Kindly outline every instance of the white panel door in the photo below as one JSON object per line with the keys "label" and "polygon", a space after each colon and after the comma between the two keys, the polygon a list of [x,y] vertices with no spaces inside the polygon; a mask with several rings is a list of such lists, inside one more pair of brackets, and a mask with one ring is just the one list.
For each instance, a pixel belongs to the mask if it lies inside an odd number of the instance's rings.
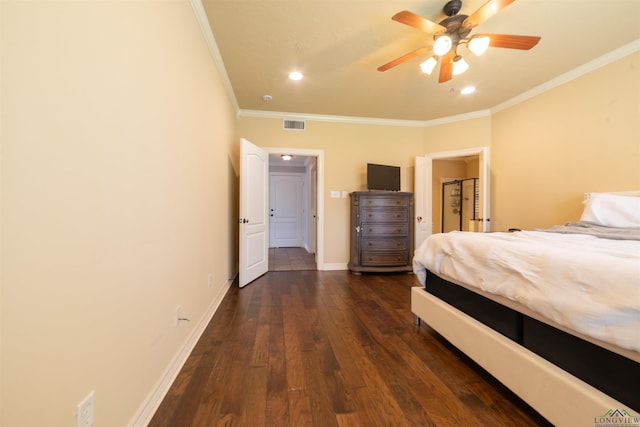
{"label": "white panel door", "polygon": [[240,180],[239,259],[240,264],[239,271],[239,286],[243,287],[268,271],[268,153],[246,140],[242,138],[240,154]]}
{"label": "white panel door", "polygon": [[305,210],[303,204],[303,177],[294,175],[282,175],[272,174],[269,181],[270,193],[269,191],[270,206],[269,210],[270,236],[270,247],[303,247],[303,232],[304,214]]}

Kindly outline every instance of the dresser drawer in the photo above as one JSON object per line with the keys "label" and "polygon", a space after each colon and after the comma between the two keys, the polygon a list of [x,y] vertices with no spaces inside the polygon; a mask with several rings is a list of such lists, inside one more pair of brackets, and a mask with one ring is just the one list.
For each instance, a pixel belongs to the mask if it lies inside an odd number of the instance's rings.
{"label": "dresser drawer", "polygon": [[408,209],[397,209],[391,208],[382,210],[374,208],[362,208],[362,215],[361,220],[363,223],[376,222],[406,222],[408,219]]}
{"label": "dresser drawer", "polygon": [[367,224],[362,224],[362,237],[379,236],[407,236],[409,229],[409,223],[388,224],[384,224],[371,223]]}
{"label": "dresser drawer", "polygon": [[390,251],[382,253],[378,252],[362,250],[361,264],[364,266],[396,266],[407,265],[410,263],[408,251]]}
{"label": "dresser drawer", "polygon": [[408,239],[405,237],[401,238],[378,238],[380,239],[363,238],[361,245],[361,250],[367,251],[374,250],[381,250],[385,251],[394,250],[400,250],[405,251],[409,249],[408,244]]}
{"label": "dresser drawer", "polygon": [[406,197],[372,197],[362,196],[360,202],[361,206],[365,207],[369,206],[374,207],[389,207],[393,206],[404,207],[409,206],[410,202],[410,199]]}

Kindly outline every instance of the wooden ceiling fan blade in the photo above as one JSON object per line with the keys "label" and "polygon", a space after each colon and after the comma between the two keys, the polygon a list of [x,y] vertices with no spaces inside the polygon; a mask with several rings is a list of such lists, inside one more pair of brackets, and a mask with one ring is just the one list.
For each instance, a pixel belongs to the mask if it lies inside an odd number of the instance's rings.
{"label": "wooden ceiling fan blade", "polygon": [[407,61],[425,53],[431,50],[432,46],[426,46],[417,49],[404,55],[389,62],[377,68],[377,70],[382,72],[401,64]]}
{"label": "wooden ceiling fan blade", "polygon": [[437,34],[445,32],[447,30],[446,27],[426,19],[409,11],[405,10],[395,14],[391,19],[421,30],[427,33],[433,34]]}
{"label": "wooden ceiling fan blade", "polygon": [[462,27],[467,29],[476,27],[490,18],[506,7],[510,4],[516,0],[490,0],[473,13],[466,18],[462,23]]}
{"label": "wooden ceiling fan blade", "polygon": [[439,83],[443,83],[452,79],[453,67],[453,61],[456,55],[455,51],[451,51],[441,57],[441,61],[439,79]]}
{"label": "wooden ceiling fan blade", "polygon": [[534,47],[541,39],[541,37],[533,36],[510,35],[498,34],[484,34],[481,36],[489,36],[490,38],[489,46],[491,47],[515,49],[528,50]]}

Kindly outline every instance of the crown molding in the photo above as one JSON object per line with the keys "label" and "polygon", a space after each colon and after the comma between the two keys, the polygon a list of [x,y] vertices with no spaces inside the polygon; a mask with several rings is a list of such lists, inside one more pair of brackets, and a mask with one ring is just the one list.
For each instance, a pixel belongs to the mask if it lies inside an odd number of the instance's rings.
{"label": "crown molding", "polygon": [[269,118],[272,119],[287,119],[316,121],[340,123],[376,125],[407,127],[417,127],[421,128],[477,118],[490,116],[490,110],[482,110],[474,112],[427,121],[372,118],[348,116],[337,116],[327,115],[269,111],[257,110],[241,110],[237,113],[239,117]]}
{"label": "crown molding", "polygon": [[245,110],[241,109],[238,114],[239,117],[272,118],[317,121],[339,123],[364,124],[371,125],[401,126],[412,127],[424,127],[424,122],[420,121],[373,118],[350,116],[343,116],[299,113],[255,110]]}
{"label": "crown molding", "polygon": [[634,53],[640,51],[640,39],[637,39],[630,43],[614,50],[595,59],[546,82],[532,89],[491,108],[491,115],[498,112],[530,99],[541,94],[571,81]]}
{"label": "crown molding", "polygon": [[201,0],[189,0],[196,19],[200,27],[207,46],[214,62],[215,66],[219,73],[223,85],[229,99],[236,114],[239,110],[239,105],[232,86],[227,72],[209,23],[207,15]]}
{"label": "crown molding", "polygon": [[427,127],[440,125],[450,123],[491,116],[491,111],[487,109],[483,110],[480,110],[473,112],[452,116],[445,117],[426,121],[423,122],[423,127]]}

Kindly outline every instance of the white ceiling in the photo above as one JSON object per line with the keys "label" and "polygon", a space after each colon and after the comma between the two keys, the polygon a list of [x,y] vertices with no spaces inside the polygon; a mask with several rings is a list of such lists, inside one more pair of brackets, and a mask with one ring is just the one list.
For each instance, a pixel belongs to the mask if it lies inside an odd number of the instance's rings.
{"label": "white ceiling", "polygon": [[[408,10],[435,22],[443,20],[442,8],[446,0],[400,1],[374,0],[202,0],[215,39],[240,109],[309,114],[425,121],[485,110],[496,106],[606,54],[640,39],[640,0],[517,0],[471,32],[542,36],[539,44],[529,51],[491,48],[481,57],[475,57],[463,47],[459,49],[470,66],[469,71],[439,85],[437,71],[429,77],[420,72],[419,65],[429,54],[413,59],[385,72],[376,71],[376,67],[433,41],[432,36],[390,19],[397,11]],[[469,15],[487,0],[465,0],[460,13]],[[306,76],[302,81],[290,81],[286,75],[295,68]],[[477,86],[475,94],[464,96],[457,92],[466,85]],[[262,100],[263,95],[273,96],[269,103]]]}

